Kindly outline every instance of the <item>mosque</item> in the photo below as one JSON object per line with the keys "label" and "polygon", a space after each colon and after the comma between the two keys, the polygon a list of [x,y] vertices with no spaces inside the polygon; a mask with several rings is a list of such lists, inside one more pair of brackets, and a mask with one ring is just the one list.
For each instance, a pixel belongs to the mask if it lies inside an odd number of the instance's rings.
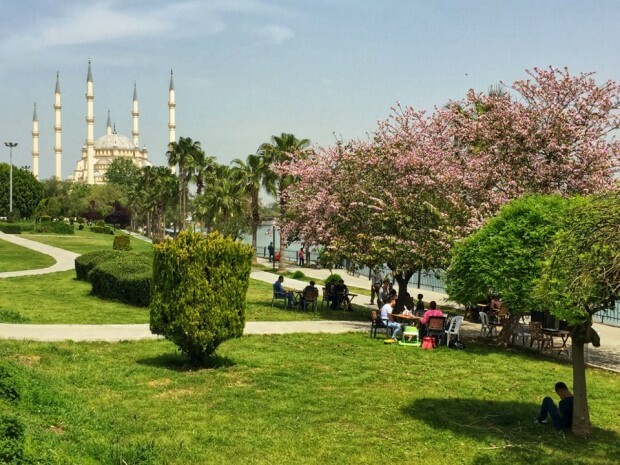
{"label": "mosque", "polygon": [[[141,148],[139,144],[139,107],[136,84],[134,84],[132,115],[132,138],[116,133],[116,128],[112,126],[109,111],[105,135],[95,140],[94,135],[94,90],[91,64],[89,60],[88,67],[86,93],[86,141],[81,150],[81,156],[76,165],[73,174],[69,179],[77,183],[98,184],[105,184],[106,180],[105,176],[109,166],[115,159],[126,158],[131,160],[136,166],[140,168],[152,165],[148,158],[148,152],[145,146]],[[54,105],[55,118],[54,122],[55,142],[54,146],[55,162],[55,178],[61,180],[62,153],[61,96],[59,75],[57,72]],[[32,126],[32,173],[39,180],[39,128],[36,104],[35,102]],[[169,142],[176,141],[175,102],[175,93],[172,70],[171,72],[168,103],[169,113],[168,129],[169,133]]]}

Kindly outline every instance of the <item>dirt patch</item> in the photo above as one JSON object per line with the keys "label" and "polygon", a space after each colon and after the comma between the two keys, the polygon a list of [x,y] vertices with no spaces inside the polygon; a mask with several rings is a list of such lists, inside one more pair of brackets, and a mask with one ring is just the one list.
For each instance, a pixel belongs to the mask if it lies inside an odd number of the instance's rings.
{"label": "dirt patch", "polygon": [[169,385],[172,381],[168,378],[164,378],[162,379],[158,379],[150,381],[147,383],[149,387],[161,387]]}
{"label": "dirt patch", "polygon": [[52,433],[59,434],[64,434],[65,432],[64,427],[61,425],[52,425],[48,428]]}
{"label": "dirt patch", "polygon": [[24,365],[29,366],[33,365],[41,363],[40,362],[41,358],[40,356],[32,355],[20,355],[19,357],[18,355],[18,360]]}
{"label": "dirt patch", "polygon": [[172,389],[174,390],[169,390],[161,393],[154,396],[155,398],[174,399],[191,395],[195,394],[195,389]]}

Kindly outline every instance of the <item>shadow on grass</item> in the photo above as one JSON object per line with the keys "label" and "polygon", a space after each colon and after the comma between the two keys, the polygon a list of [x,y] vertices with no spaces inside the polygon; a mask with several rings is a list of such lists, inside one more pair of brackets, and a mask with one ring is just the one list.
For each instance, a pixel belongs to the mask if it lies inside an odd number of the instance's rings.
{"label": "shadow on grass", "polygon": [[235,365],[234,361],[227,357],[224,357],[214,354],[201,361],[192,361],[187,355],[180,353],[167,353],[159,355],[155,357],[137,360],[138,364],[181,372],[201,370],[202,369],[215,369],[231,367]]}
{"label": "shadow on grass", "polygon": [[620,457],[620,435],[615,431],[592,427],[591,439],[583,440],[574,437],[569,430],[557,430],[551,425],[539,425],[532,422],[539,410],[539,405],[532,402],[502,401],[488,401],[464,398],[441,399],[433,398],[422,398],[405,408],[404,412],[426,423],[436,431],[449,431],[460,438],[455,441],[463,442],[462,437],[479,445],[479,454],[472,463],[476,465],[530,464],[554,465],[560,463],[601,465],[610,463],[611,457]]}

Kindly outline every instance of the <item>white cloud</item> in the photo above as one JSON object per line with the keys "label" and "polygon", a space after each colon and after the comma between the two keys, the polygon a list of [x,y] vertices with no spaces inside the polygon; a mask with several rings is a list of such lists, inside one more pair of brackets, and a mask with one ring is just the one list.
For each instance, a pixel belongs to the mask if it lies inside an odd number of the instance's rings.
{"label": "white cloud", "polygon": [[286,27],[275,25],[267,25],[258,29],[258,33],[265,38],[271,42],[275,44],[279,45],[293,38],[295,33],[290,29]]}

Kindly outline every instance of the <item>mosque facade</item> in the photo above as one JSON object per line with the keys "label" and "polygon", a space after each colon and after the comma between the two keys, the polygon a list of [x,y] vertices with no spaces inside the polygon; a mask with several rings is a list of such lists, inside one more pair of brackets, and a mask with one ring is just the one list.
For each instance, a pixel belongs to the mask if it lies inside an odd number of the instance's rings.
{"label": "mosque facade", "polygon": [[[109,111],[105,134],[97,139],[94,138],[94,85],[90,60],[88,66],[86,93],[86,139],[81,151],[81,155],[70,178],[73,182],[92,184],[105,184],[107,171],[110,165],[114,160],[123,158],[131,160],[139,169],[152,165],[148,158],[148,152],[145,146],[140,147],[139,138],[139,106],[136,83],[134,83],[132,114],[132,129],[131,138],[117,133],[111,122]],[[54,130],[55,178],[61,180],[62,154],[62,134],[61,113],[62,107],[59,75],[57,73],[54,103]],[[39,180],[39,123],[35,104],[32,126],[32,173]],[[168,103],[169,111],[168,129],[169,133],[169,142],[174,142],[176,138],[175,104],[175,93],[172,70],[171,72]]]}

